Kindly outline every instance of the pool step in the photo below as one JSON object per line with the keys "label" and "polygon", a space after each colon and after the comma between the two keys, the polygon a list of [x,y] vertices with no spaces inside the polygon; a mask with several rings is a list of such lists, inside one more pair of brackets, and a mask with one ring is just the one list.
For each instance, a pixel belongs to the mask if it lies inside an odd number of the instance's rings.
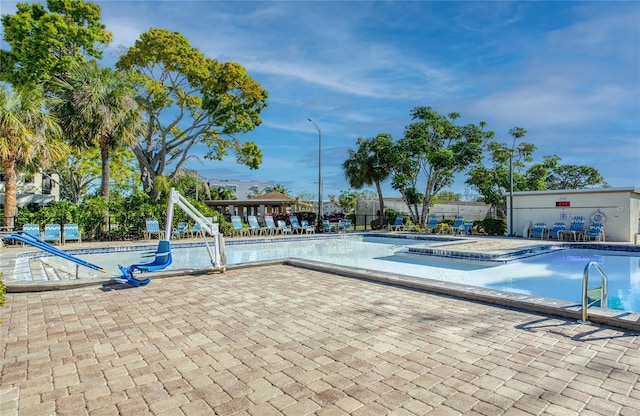
{"label": "pool step", "polygon": [[71,275],[65,271],[55,267],[49,264],[41,258],[37,259],[34,259],[31,265],[31,273],[33,281],[64,281],[76,279]]}

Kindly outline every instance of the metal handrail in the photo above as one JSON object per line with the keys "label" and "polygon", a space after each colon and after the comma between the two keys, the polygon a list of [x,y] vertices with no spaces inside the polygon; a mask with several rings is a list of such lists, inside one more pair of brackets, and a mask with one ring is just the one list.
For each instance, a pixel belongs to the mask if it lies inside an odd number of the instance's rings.
{"label": "metal handrail", "polygon": [[580,322],[585,323],[590,323],[587,319],[587,308],[597,302],[597,300],[589,304],[588,294],[589,290],[588,287],[589,273],[592,266],[601,274],[601,286],[591,289],[591,291],[600,289],[600,308],[607,309],[608,285],[608,280],[606,274],[597,262],[590,262],[585,265],[583,276],[582,299],[582,318]]}

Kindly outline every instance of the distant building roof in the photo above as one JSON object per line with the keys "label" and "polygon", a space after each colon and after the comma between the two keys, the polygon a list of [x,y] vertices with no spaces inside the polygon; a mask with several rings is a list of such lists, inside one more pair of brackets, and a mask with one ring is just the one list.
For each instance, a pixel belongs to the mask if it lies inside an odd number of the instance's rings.
{"label": "distant building roof", "polygon": [[271,191],[264,194],[259,195],[248,198],[251,200],[258,200],[279,201],[287,202],[291,201],[295,201],[295,198],[290,197],[280,192],[275,191]]}

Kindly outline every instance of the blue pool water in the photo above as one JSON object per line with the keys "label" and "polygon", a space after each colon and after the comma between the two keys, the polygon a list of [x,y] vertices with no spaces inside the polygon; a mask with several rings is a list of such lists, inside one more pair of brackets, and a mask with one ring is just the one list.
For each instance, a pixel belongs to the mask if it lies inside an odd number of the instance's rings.
{"label": "blue pool water", "polygon": [[[505,263],[455,259],[433,256],[408,254],[408,248],[432,247],[443,240],[431,239],[406,239],[376,236],[355,236],[348,238],[306,238],[289,241],[278,241],[250,243],[246,240],[227,244],[226,255],[228,265],[287,258],[299,258],[334,264],[470,285],[551,298],[580,303],[583,269],[589,261],[597,261],[609,277],[609,308],[640,313],[640,253],[617,252],[602,250],[562,249]],[[211,266],[205,246],[180,248],[180,241],[175,241],[173,251],[173,263],[168,270],[183,270],[207,268]],[[140,251],[80,255],[81,258],[104,267],[110,276],[119,276],[118,264],[128,265],[141,262]],[[101,277],[105,276],[89,270],[81,270],[81,278]],[[591,274],[591,286],[599,285],[600,276],[594,270]],[[61,263],[57,267],[63,267],[64,260],[57,258],[48,258],[48,263]]]}

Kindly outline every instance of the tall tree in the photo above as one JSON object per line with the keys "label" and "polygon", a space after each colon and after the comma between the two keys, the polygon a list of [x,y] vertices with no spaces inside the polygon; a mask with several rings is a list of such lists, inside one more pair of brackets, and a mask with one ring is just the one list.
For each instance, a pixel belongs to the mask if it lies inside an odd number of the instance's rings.
{"label": "tall tree", "polygon": [[261,123],[260,112],[266,105],[267,92],[254,80],[248,76],[245,69],[237,63],[222,63],[206,57],[179,33],[160,29],[152,29],[142,35],[117,63],[118,68],[137,73],[139,98],[147,121],[147,129],[133,149],[140,165],[142,182],[146,192],[155,197],[156,193],[152,181],[170,167],[174,170],[168,176],[173,176],[191,156],[195,145],[203,144],[209,149],[204,158],[212,160],[221,160],[229,150],[234,151],[238,162],[256,170],[261,163],[262,155],[260,149],[252,142],[241,143],[234,135],[249,132]]}
{"label": "tall tree", "polygon": [[380,205],[379,216],[380,225],[384,225],[384,202],[381,183],[391,175],[391,165],[389,159],[394,146],[392,136],[386,133],[382,133],[372,138],[358,138],[356,143],[357,148],[348,150],[349,156],[342,164],[343,171],[350,186],[356,189],[361,189],[365,186],[375,185]]}
{"label": "tall tree", "polygon": [[550,174],[545,179],[546,188],[551,190],[566,189],[578,189],[598,187],[610,187],[596,168],[580,165],[556,165],[551,168]]}
{"label": "tall tree", "polygon": [[39,82],[65,72],[78,63],[84,62],[87,57],[102,58],[102,47],[110,43],[112,35],[100,21],[101,11],[98,5],[80,0],[47,0],[48,11],[39,3],[30,4],[18,3],[16,15],[2,15],[2,23],[4,30],[4,40],[12,48],[8,50],[0,50],[0,80],[9,82],[15,86]]}
{"label": "tall tree", "polygon": [[19,169],[30,170],[45,167],[51,162],[61,159],[67,155],[68,148],[61,138],[59,126],[51,115],[44,109],[42,93],[34,87],[26,87],[15,90],[11,90],[0,84],[0,163],[4,169],[5,181],[5,199],[3,215],[3,225],[13,225],[12,221],[17,212],[17,174]]}
{"label": "tall tree", "polygon": [[285,195],[288,195],[288,191],[284,186],[280,184],[276,184],[271,190],[272,191],[281,193]]}
{"label": "tall tree", "polygon": [[94,61],[73,67],[63,76],[53,78],[51,83],[54,94],[51,106],[52,111],[58,116],[61,125],[73,145],[80,148],[95,147],[100,148],[101,164],[101,179],[100,194],[107,202],[109,199],[111,153],[121,147],[134,145],[138,133],[142,130],[143,121],[137,104],[134,98],[135,92],[129,79],[122,73],[106,68],[100,68]]}
{"label": "tall tree", "polygon": [[[453,183],[454,175],[464,171],[468,166],[481,160],[483,147],[486,141],[494,135],[493,131],[483,131],[487,123],[481,122],[477,125],[471,124],[460,126],[455,125],[454,121],[461,116],[457,113],[450,113],[448,117],[442,116],[430,107],[415,107],[411,113],[414,122],[406,127],[404,137],[398,141],[394,153],[392,186],[400,192],[408,207],[413,222],[424,224],[434,198],[441,190]],[[418,183],[423,178],[425,182],[424,192],[418,191]]]}

